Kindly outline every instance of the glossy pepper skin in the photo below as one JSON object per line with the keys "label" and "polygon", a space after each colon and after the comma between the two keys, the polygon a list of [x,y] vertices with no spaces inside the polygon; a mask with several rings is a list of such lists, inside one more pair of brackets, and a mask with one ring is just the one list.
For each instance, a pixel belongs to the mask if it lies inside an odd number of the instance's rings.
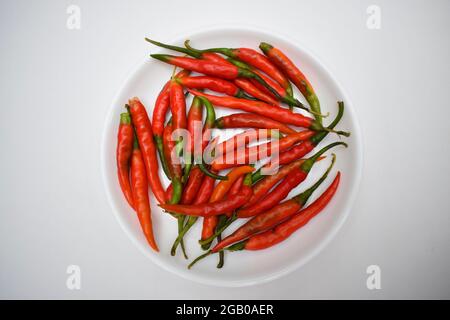
{"label": "glossy pepper skin", "polygon": [[146,168],[147,178],[151,188],[152,192],[159,203],[166,203],[165,193],[160,180],[158,170],[158,162],[156,152],[156,148],[153,137],[152,126],[144,106],[137,97],[136,97],[129,100],[129,110],[131,114],[132,123],[133,123]]}
{"label": "glossy pepper skin", "polygon": [[[250,166],[241,166],[230,171],[227,175],[227,180],[219,182],[215,188],[209,200],[210,203],[216,202],[224,199],[230,189],[235,181],[241,176],[254,171],[254,168]],[[206,239],[213,235],[218,222],[218,216],[212,216],[210,217],[205,217],[203,221],[202,235],[200,239]]]}
{"label": "glossy pepper skin", "polygon": [[291,85],[289,81],[286,77],[269,59],[262,54],[253,49],[249,48],[214,48],[203,50],[198,50],[193,48],[189,45],[189,41],[185,41],[185,46],[190,50],[199,53],[204,53],[211,52],[220,53],[231,58],[240,60],[262,71],[268,75],[273,79],[279,83],[292,97],[292,90]]}
{"label": "glossy pepper skin", "polygon": [[232,96],[241,96],[242,93],[238,86],[232,82],[219,78],[208,76],[194,76],[190,77],[187,77],[175,80],[184,87],[192,89],[208,89],[217,92]]}
{"label": "glossy pepper skin", "polygon": [[[286,151],[280,153],[278,159],[278,164],[281,165],[287,164],[302,157],[306,155],[314,149],[327,135],[329,131],[323,131],[317,133],[309,139],[301,143]],[[327,128],[330,130],[334,129],[341,119],[344,113],[344,104],[341,100],[338,103],[338,113],[336,117],[332,122]],[[261,170],[259,169],[254,173],[252,178],[255,182],[261,175]],[[271,165],[270,161],[263,167],[267,167]]]}
{"label": "glossy pepper skin", "polygon": [[168,165],[169,169],[170,176],[172,181],[171,186],[171,198],[166,199],[171,203],[177,203],[180,201],[182,192],[182,168],[180,163],[176,163],[173,158],[176,158],[176,143],[173,141],[172,136],[173,131],[172,120],[169,120],[164,129],[163,134],[163,150],[164,156]]}
{"label": "glossy pepper skin", "polygon": [[194,201],[201,186],[204,176],[203,172],[197,167],[199,166],[194,166],[190,173],[189,178],[184,188],[180,204],[190,204]]}
{"label": "glossy pepper skin", "polygon": [[306,130],[281,138],[274,146],[272,142],[249,147],[232,152],[219,157],[218,160],[214,160],[210,166],[215,170],[222,170],[233,167],[238,165],[247,164],[251,162],[257,161],[265,157],[268,157],[272,155],[274,151],[282,152],[300,141],[304,141],[314,135],[314,131]]}
{"label": "glossy pepper skin", "polygon": [[[251,96],[252,96],[257,99],[273,105],[278,105],[278,100],[271,95],[261,90],[252,83],[249,79],[242,78],[238,78],[234,80],[234,84],[238,87],[244,91]],[[236,96],[238,95],[233,95]]]}
{"label": "glossy pepper skin", "polygon": [[289,103],[297,103],[291,96],[284,97],[280,97],[277,92],[264,81],[260,76],[249,70],[238,67],[230,63],[226,64],[204,59],[196,59],[188,57],[184,57],[161,54],[152,54],[151,57],[169,64],[177,66],[181,68],[204,74],[210,76],[221,78],[227,80],[233,80],[239,77],[252,79],[256,80],[264,86],[278,98]]}
{"label": "glossy pepper skin", "polygon": [[216,252],[232,244],[247,238],[253,235],[270,229],[291,216],[300,210],[305,205],[309,198],[313,193],[321,184],[326,178],[334,165],[335,159],[333,154],[333,160],[328,168],[318,181],[305,191],[296,196],[291,199],[277,205],[269,210],[262,213],[252,218],[230,235],[217,244],[212,250],[212,252]]}
{"label": "glossy pepper skin", "polygon": [[313,156],[303,162],[297,169],[292,171],[267,195],[260,201],[249,207],[237,211],[238,217],[242,218],[253,217],[275,206],[287,196],[291,190],[305,180],[317,159],[329,149],[339,145],[348,146],[343,142],[336,142],[328,145],[319,151]]}
{"label": "glossy pepper skin", "polygon": [[226,213],[242,206],[250,197],[252,193],[251,184],[251,177],[249,174],[244,181],[241,189],[240,193],[232,197],[214,202],[201,205],[180,205],[160,204],[160,207],[167,211],[185,215],[196,216],[202,216],[204,217],[215,216]]}
{"label": "glossy pepper skin", "polygon": [[260,140],[269,138],[278,139],[282,138],[282,136],[278,130],[266,129],[251,129],[235,135],[227,140],[220,143],[216,145],[214,149],[215,157],[220,157],[225,154],[230,152],[234,152],[241,151],[241,149],[252,142],[256,142]]}
{"label": "glossy pepper skin", "polygon": [[[253,185],[253,194],[251,198],[248,203],[243,206],[243,208],[249,207],[256,203],[264,197],[272,188],[274,186],[284,178],[291,172],[299,166],[304,163],[305,159],[298,159],[293,162],[281,167],[275,174],[267,176]],[[316,160],[319,161],[325,157],[320,157]]]}
{"label": "glossy pepper skin", "polygon": [[320,131],[324,130],[322,125],[310,118],[281,107],[267,104],[267,103],[259,101],[249,101],[249,100],[232,97],[223,97],[206,94],[195,90],[187,89],[190,93],[196,96],[202,96],[207,98],[213,105],[218,106],[245,111],[267,117],[285,124],[289,124],[305,128],[308,128],[315,131]]}
{"label": "glossy pepper skin", "polygon": [[155,251],[159,251],[158,247],[154,238],[152,221],[151,216],[151,212],[148,194],[148,184],[146,174],[146,169],[142,155],[137,140],[135,140],[131,161],[131,184],[134,204],[142,230],[149,244]]}
{"label": "glossy pepper skin", "polygon": [[187,146],[187,151],[189,155],[192,155],[192,153],[194,149],[194,144],[195,124],[197,123],[201,123],[203,116],[203,105],[201,99],[200,99],[196,97],[192,100],[192,103],[188,113],[187,120],[187,129],[189,132],[190,136],[190,140],[188,145]]}
{"label": "glossy pepper skin", "polygon": [[[311,84],[305,76],[287,56],[280,50],[267,43],[262,42],[259,47],[270,60],[272,62],[286,74],[290,80],[291,80],[304,96],[308,102],[312,111],[319,115],[321,112],[319,100]],[[317,115],[316,116],[317,121],[321,123],[321,116]]]}
{"label": "glossy pepper skin", "polygon": [[255,114],[247,113],[237,113],[226,116],[217,119],[215,125],[216,127],[221,129],[232,128],[250,128],[273,129],[278,129],[281,133],[290,134],[296,133],[296,131],[288,126],[280,122],[267,117]]}
{"label": "glossy pepper skin", "polygon": [[247,240],[244,244],[240,244],[241,247],[246,250],[260,250],[268,248],[277,244],[285,240],[293,233],[305,225],[314,217],[324,209],[334,196],[338,188],[340,180],[340,171],[332,183],[320,197],[310,205],[296,214],[286,221],[278,225],[273,229],[267,231],[253,236]]}
{"label": "glossy pepper skin", "polygon": [[131,123],[131,118],[128,112],[120,114],[120,121],[117,139],[116,159],[117,165],[117,172],[120,186],[125,198],[130,206],[134,208],[132,191],[130,184],[130,162],[133,149],[134,130]]}
{"label": "glossy pepper skin", "polygon": [[[167,112],[170,106],[170,80],[164,86],[157,98],[155,104],[152,117],[152,127],[155,141],[157,148],[165,174],[170,180],[170,175],[169,171],[168,166],[163,155],[163,149],[162,138],[164,125]],[[186,70],[182,70],[175,76],[177,79],[181,79],[189,75],[190,71]]]}

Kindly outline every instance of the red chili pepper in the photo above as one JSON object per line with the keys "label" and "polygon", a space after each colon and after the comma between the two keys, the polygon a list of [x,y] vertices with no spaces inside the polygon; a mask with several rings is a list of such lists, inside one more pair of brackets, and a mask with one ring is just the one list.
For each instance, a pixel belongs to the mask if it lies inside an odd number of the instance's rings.
{"label": "red chili pepper", "polygon": [[263,91],[262,91],[257,87],[248,79],[240,78],[238,78],[234,80],[234,82],[237,86],[251,96],[255,98],[273,105],[278,105],[278,101],[271,95],[267,94]]}
{"label": "red chili pepper", "polygon": [[253,235],[267,230],[275,226],[290,217],[301,209],[305,205],[309,198],[313,193],[327,177],[333,166],[335,161],[335,157],[333,154],[333,159],[330,165],[326,171],[317,182],[305,191],[296,196],[291,199],[277,205],[269,210],[262,213],[252,218],[239,228],[216,245],[212,250],[212,252],[216,252],[232,244],[247,238]]}
{"label": "red chili pepper", "polygon": [[284,124],[280,122],[274,120],[270,118],[259,115],[247,113],[238,113],[225,116],[220,118],[216,120],[215,126],[220,129],[229,128],[254,128],[277,129],[282,133],[289,134],[296,133],[296,131]]}
{"label": "red chili pepper", "polygon": [[173,190],[172,184],[170,183],[167,188],[165,192],[166,198],[166,199],[170,199],[172,198]]}
{"label": "red chili pepper", "polygon": [[[160,158],[163,169],[167,177],[170,179],[169,169],[164,157],[163,152],[162,135],[167,111],[170,105],[170,81],[168,81],[163,88],[159,94],[156,100],[153,112],[152,123],[153,123],[152,127],[155,141]],[[189,75],[190,71],[186,70],[181,70],[176,76],[177,79],[181,79]]]}
{"label": "red chili pepper", "polygon": [[172,79],[170,90],[170,103],[172,115],[172,119],[173,130],[181,129],[185,129],[187,127],[186,108],[186,104],[185,97],[182,86],[178,83]]}
{"label": "red chili pepper", "polygon": [[[319,132],[309,139],[297,145],[290,149],[280,153],[277,162],[280,166],[281,165],[287,164],[304,156],[313,150],[326,136],[328,132],[334,129],[334,128],[339,122],[343,115],[344,111],[344,104],[341,100],[338,103],[338,113],[336,117],[333,121],[327,128],[329,131],[325,131]],[[252,179],[253,181],[257,181],[261,176],[261,168],[253,174]],[[269,163],[262,167],[267,167],[273,165],[270,161]]]}
{"label": "red chili pepper", "polygon": [[321,112],[320,108],[320,104],[312,86],[308,80],[305,76],[287,56],[280,50],[267,43],[262,42],[259,47],[270,60],[272,62],[286,74],[289,78],[296,86],[305,97],[308,102],[310,106],[312,111],[316,113],[316,118],[321,124],[321,118],[318,114]]}
{"label": "red chili pepper", "polygon": [[117,148],[116,152],[117,170],[118,176],[121,189],[127,201],[132,208],[134,208],[133,199],[130,183],[130,175],[129,173],[131,156],[133,151],[133,142],[134,130],[131,123],[131,118],[129,112],[120,114],[120,122],[117,139]]}
{"label": "red chili pepper", "polygon": [[[210,204],[218,201],[223,200],[235,181],[241,176],[254,171],[254,168],[249,166],[240,166],[230,171],[227,175],[227,180],[219,182],[215,188],[209,200]],[[218,216],[211,216],[209,217],[205,217],[203,221],[202,239],[206,239],[210,237],[214,232],[218,222]]]}
{"label": "red chili pepper", "polygon": [[176,213],[184,215],[197,216],[201,216],[206,217],[215,216],[226,213],[242,206],[250,197],[252,193],[251,184],[251,176],[247,175],[243,183],[240,193],[234,196],[227,199],[201,205],[182,205],[160,204],[160,207],[167,211]]}
{"label": "red chili pepper", "polygon": [[163,152],[167,162],[172,182],[172,189],[171,198],[166,199],[171,203],[177,203],[180,201],[182,192],[182,168],[180,163],[173,162],[176,157],[176,145],[172,138],[173,127],[172,124],[172,120],[169,121],[164,129],[163,136]]}
{"label": "red chili pepper", "polygon": [[[260,181],[253,185],[253,194],[251,198],[248,203],[243,206],[243,208],[249,207],[261,200],[272,188],[274,186],[291,172],[297,168],[298,166],[302,165],[305,159],[298,159],[293,162],[281,167],[276,173],[272,175],[268,175]],[[323,159],[325,157],[318,157],[317,162]]]}
{"label": "red chili pepper", "polygon": [[[205,97],[215,105],[234,109],[238,109],[257,114],[285,123],[301,127],[308,128],[315,131],[321,131],[326,129],[322,125],[310,118],[281,107],[272,105],[259,101],[250,101],[245,99],[241,99],[233,97],[225,97],[209,95],[195,90],[187,89],[190,93],[196,96],[201,96]],[[338,132],[343,135],[348,136],[348,133],[344,132]]]}
{"label": "red chili pepper", "polygon": [[238,59],[262,71],[278,82],[282,87],[288,91],[291,96],[292,94],[292,89],[289,81],[277,67],[266,57],[253,49],[247,48],[215,48],[203,50],[198,50],[193,48],[189,45],[189,41],[186,41],[185,44],[186,48],[197,53],[201,53],[212,52],[220,53],[234,59]]}
{"label": "red chili pepper", "polygon": [[229,81],[219,78],[207,76],[197,76],[193,77],[187,77],[180,79],[175,79],[179,84],[185,87],[193,89],[208,89],[217,92],[232,96],[241,96],[242,92],[237,85]]}
{"label": "red chili pepper", "polygon": [[[242,175],[234,182],[229,191],[227,196],[233,196],[239,193],[245,177],[246,176]],[[231,217],[232,213],[233,212],[229,212],[225,214],[229,217]]]}
{"label": "red chili pepper", "polygon": [[191,170],[189,178],[183,191],[182,197],[181,200],[181,204],[190,204],[194,201],[197,194],[201,186],[203,179],[204,175],[202,171],[197,167],[199,166],[196,166]]}
{"label": "red chili pepper", "polygon": [[158,163],[155,144],[153,138],[152,126],[147,114],[146,109],[137,97],[136,97],[129,100],[129,109],[131,114],[132,122],[135,128],[139,145],[142,151],[148,180],[153,193],[159,203],[165,203],[166,200],[165,195],[165,191],[162,186],[159,176],[158,169]]}
{"label": "red chili pepper", "polygon": [[245,148],[244,150],[241,149],[224,155],[217,158],[212,162],[211,167],[215,170],[219,171],[239,165],[246,164],[258,161],[263,158],[271,156],[274,151],[282,152],[300,141],[308,139],[314,135],[313,131],[306,130],[289,135],[277,141],[277,142],[273,148],[271,141],[267,143]]}
{"label": "red chili pepper", "polygon": [[323,148],[314,155],[308,159],[300,166],[295,170],[291,171],[284,180],[279,183],[271,192],[260,201],[249,207],[244,209],[238,210],[237,214],[239,218],[253,217],[275,206],[288,195],[291,190],[305,180],[313,165],[322,154],[334,146],[341,145],[348,146],[343,142],[334,142]]}
{"label": "red chili pepper", "polygon": [[188,150],[187,151],[189,155],[191,155],[194,149],[194,145],[195,125],[197,123],[201,123],[203,115],[203,107],[201,99],[195,97],[192,102],[191,106],[188,113],[187,122],[187,130],[189,131],[190,135],[190,140],[188,145],[187,146]]}
{"label": "red chili pepper", "polygon": [[133,200],[140,224],[148,243],[155,251],[159,251],[158,247],[154,238],[150,207],[148,195],[148,184],[146,174],[146,169],[141,151],[140,151],[138,142],[135,139],[131,162],[131,187],[133,196]]}
{"label": "red chili pepper", "polygon": [[[198,205],[206,203],[209,199],[213,191],[214,187],[215,179],[206,175],[203,179],[201,186],[197,195],[193,203],[194,205]],[[173,245],[171,251],[171,255],[174,256],[176,252],[176,249],[183,239],[184,236],[195,223],[199,218],[196,216],[190,216],[188,219],[181,232],[179,232],[178,236]]]}
{"label": "red chili pepper", "polygon": [[220,157],[224,154],[240,149],[253,142],[255,142],[261,139],[270,138],[279,139],[283,137],[278,130],[266,129],[256,129],[258,130],[251,129],[235,135],[229,139],[220,143],[216,145],[214,149],[215,157]]}
{"label": "red chili pepper", "polygon": [[283,241],[300,228],[307,224],[310,220],[323,210],[333,197],[337,190],[340,180],[340,172],[338,172],[336,177],[332,183],[320,197],[309,206],[296,214],[286,221],[281,223],[273,229],[267,231],[253,236],[247,240],[244,244],[239,244],[246,250],[261,250],[270,247]]}

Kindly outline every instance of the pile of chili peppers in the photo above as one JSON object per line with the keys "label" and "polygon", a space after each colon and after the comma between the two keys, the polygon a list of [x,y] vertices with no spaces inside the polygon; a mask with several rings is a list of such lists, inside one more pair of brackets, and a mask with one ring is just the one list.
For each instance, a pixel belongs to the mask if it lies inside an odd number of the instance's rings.
{"label": "pile of chili peppers", "polygon": [[[337,173],[323,193],[310,203],[310,197],[328,176],[336,160],[333,153],[328,168],[314,184],[301,193],[288,197],[294,189],[305,181],[315,164],[325,158],[327,151],[338,146],[348,146],[343,140],[316,148],[330,132],[342,136],[350,136],[347,132],[334,130],[344,113],[344,102],[338,102],[337,115],[327,127],[323,125],[324,114],[312,85],[302,72],[281,49],[264,42],[259,45],[261,52],[250,48],[224,48],[194,49],[187,40],[184,47],[168,45],[146,38],[149,43],[183,54],[178,56],[152,53],[152,57],[175,67],[173,74],[164,85],[156,99],[151,121],[142,102],[136,97],[130,99],[120,117],[116,155],[119,183],[127,202],[136,213],[146,240],[152,249],[159,251],[153,227],[148,187],[161,208],[177,220],[178,235],[171,248],[171,255],[175,255],[180,246],[184,257],[188,258],[184,244],[184,237],[200,217],[203,225],[199,243],[205,252],[190,263],[189,268],[202,259],[217,253],[219,258],[217,268],[224,266],[225,253],[240,250],[262,250],[283,241],[324,209],[338,189],[341,173]],[[219,132],[232,128],[247,129],[218,144],[218,137],[213,137],[212,128]],[[238,112],[216,119],[215,107],[231,109]],[[160,177],[159,166],[171,182],[165,188]],[[305,99],[304,103],[295,97],[292,83]],[[230,233],[228,229],[236,220],[242,220],[241,225]],[[273,174],[265,175],[263,169],[276,168]],[[260,138],[267,139],[262,144],[250,145]],[[294,108],[305,110],[310,114],[294,112]],[[192,102],[187,109],[187,98],[193,96]],[[175,73],[175,68],[181,68],[181,72]]]}

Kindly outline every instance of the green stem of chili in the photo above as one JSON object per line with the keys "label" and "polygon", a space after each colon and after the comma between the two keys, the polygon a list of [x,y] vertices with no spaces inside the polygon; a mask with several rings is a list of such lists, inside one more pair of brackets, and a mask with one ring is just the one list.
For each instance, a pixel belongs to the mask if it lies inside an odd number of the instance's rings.
{"label": "green stem of chili", "polygon": [[145,38],[146,41],[160,47],[164,48],[178,52],[184,53],[190,56],[197,58],[201,58],[201,53],[194,52],[194,51],[187,48],[176,46],[166,44],[147,38]]}

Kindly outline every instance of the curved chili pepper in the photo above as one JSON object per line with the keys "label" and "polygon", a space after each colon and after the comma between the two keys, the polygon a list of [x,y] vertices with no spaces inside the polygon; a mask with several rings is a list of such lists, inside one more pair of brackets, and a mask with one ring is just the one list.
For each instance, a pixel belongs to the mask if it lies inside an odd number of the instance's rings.
{"label": "curved chili pepper", "polygon": [[291,85],[289,81],[279,69],[266,57],[262,54],[253,49],[247,48],[215,48],[200,50],[192,48],[189,44],[189,40],[186,40],[185,43],[186,48],[194,52],[199,53],[211,52],[220,53],[231,58],[240,60],[262,71],[278,82],[292,97],[292,89]]}
{"label": "curved chili pepper", "polygon": [[192,154],[192,153],[194,149],[194,145],[195,123],[199,123],[202,121],[203,113],[203,107],[202,100],[196,97],[192,100],[192,103],[188,113],[187,120],[187,130],[189,131],[190,135],[190,140],[188,144],[187,145],[187,151],[189,155]]}
{"label": "curved chili pepper", "polygon": [[190,77],[186,77],[179,79],[175,79],[179,84],[185,87],[192,89],[208,89],[217,92],[232,96],[242,96],[242,92],[237,85],[229,81],[219,78],[208,76],[194,76]]}
{"label": "curved chili pepper", "polygon": [[212,250],[213,253],[218,251],[232,244],[247,238],[255,234],[268,230],[291,216],[300,210],[305,205],[309,198],[313,193],[321,184],[325,180],[332,168],[335,162],[335,157],[333,153],[332,162],[326,171],[317,182],[305,191],[296,196],[291,199],[277,205],[269,210],[262,213],[252,218],[239,228],[216,245]]}
{"label": "curved chili pepper", "polygon": [[137,97],[136,97],[129,100],[129,110],[131,114],[132,122],[136,131],[137,138],[143,155],[147,176],[152,192],[159,203],[165,203],[166,200],[165,195],[165,191],[162,186],[158,172],[158,163],[155,144],[153,138],[152,126],[147,114],[146,109]]}
{"label": "curved chili pepper", "polygon": [[194,166],[194,167],[191,171],[189,178],[184,188],[180,204],[190,204],[194,201],[199,189],[200,189],[203,179],[204,175],[202,171],[197,167],[199,166]]}
{"label": "curved chili pepper", "polygon": [[290,96],[284,97],[280,97],[277,92],[264,81],[260,76],[249,70],[238,67],[230,63],[226,64],[204,59],[196,59],[188,57],[184,57],[162,54],[150,54],[151,57],[172,65],[185,69],[229,80],[237,79],[238,77],[254,79],[263,85],[275,95],[280,100],[287,103],[296,103],[294,99]]}
{"label": "curved chili pepper", "polygon": [[[297,159],[301,158],[313,150],[326,136],[330,130],[333,130],[339,122],[343,115],[344,111],[344,104],[341,100],[338,103],[338,113],[336,117],[333,121],[327,128],[329,131],[325,131],[319,132],[309,139],[297,145],[290,149],[280,153],[276,162],[280,165],[288,164]],[[261,178],[261,169],[259,169],[252,175],[252,180],[256,181]],[[267,167],[273,164],[270,162],[262,167]]]}
{"label": "curved chili pepper", "polygon": [[[166,196],[171,195],[167,199],[169,203],[176,204],[180,202],[183,190],[182,175],[182,169],[180,164],[173,161],[173,157],[177,157],[174,153],[176,152],[176,145],[172,138],[173,127],[172,126],[172,119],[170,119],[167,124],[164,128],[163,135],[163,150],[164,156],[167,160],[167,162],[172,182],[171,183],[166,191]],[[177,219],[178,227],[178,233],[180,234],[184,227],[185,217],[181,215],[171,214]],[[181,239],[179,243],[181,244],[183,254],[186,259],[188,258],[186,252],[183,239]]]}
{"label": "curved chili pepper", "polygon": [[211,216],[215,216],[226,213],[242,206],[250,197],[252,193],[251,184],[251,175],[247,175],[247,176],[242,185],[241,192],[234,196],[224,200],[221,200],[201,205],[181,205],[163,204],[159,204],[160,207],[167,211],[176,213],[184,215],[197,216],[207,217]]}
{"label": "curved chili pepper", "polygon": [[201,96],[205,97],[215,105],[234,109],[238,109],[257,114],[285,123],[301,127],[308,128],[315,131],[327,131],[334,132],[340,135],[349,136],[349,132],[335,131],[324,127],[319,123],[313,119],[291,111],[281,107],[272,105],[259,101],[250,101],[245,99],[241,99],[233,97],[225,97],[209,95],[195,90],[187,89],[190,93],[196,96]]}
{"label": "curved chili pepper", "polygon": [[236,166],[240,164],[247,164],[251,161],[258,161],[264,157],[270,157],[274,151],[284,151],[300,141],[308,139],[314,135],[314,131],[306,130],[286,136],[279,140],[273,148],[272,146],[272,142],[244,148],[246,149],[234,151],[218,158],[217,158],[212,162],[211,167],[216,170],[222,170]]}
{"label": "curved chili pepper", "polygon": [[290,191],[306,179],[307,176],[314,164],[323,153],[336,146],[340,145],[347,146],[347,144],[343,142],[336,142],[330,144],[323,148],[314,155],[305,161],[298,167],[287,175],[285,179],[278,184],[271,192],[260,201],[249,207],[244,209],[238,210],[237,214],[239,218],[243,218],[252,217],[273,207],[286,197]]}
{"label": "curved chili pepper", "polygon": [[259,115],[248,113],[237,113],[226,116],[217,119],[215,125],[216,127],[221,129],[228,128],[258,128],[273,129],[277,129],[281,132],[287,134],[291,134],[296,132],[295,130],[280,122],[274,120],[270,118]]}
{"label": "curved chili pepper", "polygon": [[[226,59],[231,63],[239,67],[250,71],[254,73],[266,82],[273,90],[270,90],[265,86],[260,83],[261,82],[254,79],[249,79],[258,89],[272,97],[277,100],[287,103],[291,107],[295,106],[311,113],[315,113],[302,104],[298,99],[294,98],[291,91],[289,92],[284,88],[277,82],[265,74],[243,62],[232,58]],[[274,90],[277,94],[273,94]]]}
{"label": "curved chili pepper", "polygon": [[307,224],[310,220],[323,210],[331,200],[335,194],[339,185],[340,179],[340,172],[338,172],[333,182],[321,196],[306,208],[297,213],[289,219],[281,223],[274,228],[263,233],[258,234],[251,237],[243,243],[236,244],[235,248],[228,248],[231,250],[261,250],[270,247],[283,241],[300,228]]}
{"label": "curved chili pepper", "polygon": [[321,112],[319,100],[317,96],[314,91],[313,87],[305,76],[287,56],[280,50],[267,43],[262,42],[259,47],[270,60],[272,62],[284,72],[300,91],[304,96],[308,102],[312,111],[316,112],[316,119],[320,124],[322,120],[320,114]]}
{"label": "curved chili pepper", "polygon": [[[296,169],[296,168],[304,163],[305,159],[298,159],[293,162],[281,167],[275,174],[267,176],[260,181],[253,185],[253,194],[251,198],[248,203],[243,206],[243,208],[249,207],[256,203],[264,197],[272,188],[274,186],[280,181],[288,175],[291,171]],[[318,157],[317,162],[323,159],[325,157]]]}
{"label": "curved chili pepper", "polygon": [[197,53],[190,50],[186,48],[182,47],[165,44],[148,38],[145,38],[146,41],[151,43],[157,46],[161,47],[186,54],[196,58],[208,60],[213,62],[227,64],[231,64],[226,59],[222,57],[218,54],[210,52],[206,53]]}
{"label": "curved chili pepper", "polygon": [[117,168],[117,172],[120,186],[125,198],[130,206],[134,208],[132,191],[130,184],[130,162],[133,149],[134,130],[131,123],[131,119],[130,114],[127,112],[120,115],[120,122],[118,131],[117,142],[116,156]]}
{"label": "curved chili pepper", "polygon": [[[213,191],[214,187],[215,179],[211,178],[212,177],[204,176],[201,186],[197,195],[193,203],[195,205],[203,204],[208,201]],[[190,216],[187,221],[183,229],[179,234],[173,245],[170,253],[174,256],[176,252],[177,245],[183,240],[184,236],[190,229],[195,223],[199,218],[196,216]]]}
{"label": "curved chili pepper", "polygon": [[180,163],[174,163],[173,158],[177,156],[173,153],[175,153],[176,145],[172,138],[173,127],[172,124],[172,120],[170,119],[165,128],[163,134],[163,152],[167,162],[172,182],[172,196],[170,199],[166,199],[171,203],[177,203],[180,201],[182,192],[182,169]]}
{"label": "curved chili pepper", "polygon": [[262,138],[266,138],[281,139],[282,137],[278,130],[266,129],[256,129],[258,130],[251,129],[235,135],[229,139],[220,143],[214,147],[214,151],[215,157],[220,157],[224,154],[243,148],[245,146]]}
{"label": "curved chili pepper", "polygon": [[278,101],[274,98],[273,99],[273,95],[269,95],[262,91],[253,84],[249,79],[241,78],[236,78],[238,79],[233,80],[237,87],[238,87],[244,91],[251,96],[255,98],[270,104],[277,105],[278,105]]}
{"label": "curved chili pepper", "polygon": [[143,157],[137,139],[135,139],[131,160],[131,188],[133,196],[133,201],[141,227],[148,243],[155,251],[159,251],[158,247],[154,238],[150,205],[148,195],[148,184],[146,174],[146,169]]}
{"label": "curved chili pepper", "polygon": [[[209,200],[210,203],[213,203],[222,200],[226,195],[232,186],[235,181],[241,176],[254,171],[254,168],[250,166],[240,166],[230,171],[227,175],[227,180],[219,182],[215,188]],[[213,234],[218,222],[216,215],[210,217],[205,217],[203,224],[202,235],[201,239],[205,239],[209,237]]]}
{"label": "curved chili pepper", "polygon": [[[168,166],[166,162],[163,154],[163,150],[162,137],[165,119],[167,111],[170,105],[170,79],[164,86],[157,98],[155,104],[153,112],[152,121],[153,125],[152,126],[155,141],[160,158],[163,169],[167,177],[170,179],[170,174]],[[176,76],[177,79],[181,79],[189,75],[190,71],[188,70],[181,70]]]}

